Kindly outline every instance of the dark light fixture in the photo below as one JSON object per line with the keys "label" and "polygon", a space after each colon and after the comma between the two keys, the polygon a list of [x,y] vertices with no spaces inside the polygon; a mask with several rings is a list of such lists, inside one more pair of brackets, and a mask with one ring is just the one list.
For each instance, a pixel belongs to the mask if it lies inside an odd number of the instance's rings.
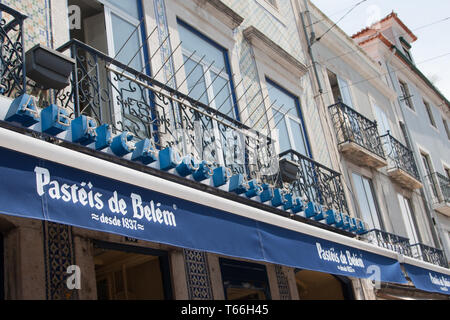
{"label": "dark light fixture", "polygon": [[25,60],[26,62],[26,74],[28,78],[32,80],[43,90],[52,89],[60,90],[66,87],[70,84],[70,75],[75,64],[75,60],[47,47],[46,47],[39,44],[27,51]]}
{"label": "dark light fixture", "polygon": [[297,176],[299,171],[299,165],[295,162],[284,158],[279,161],[279,165],[282,181],[285,182],[291,183],[297,180]]}

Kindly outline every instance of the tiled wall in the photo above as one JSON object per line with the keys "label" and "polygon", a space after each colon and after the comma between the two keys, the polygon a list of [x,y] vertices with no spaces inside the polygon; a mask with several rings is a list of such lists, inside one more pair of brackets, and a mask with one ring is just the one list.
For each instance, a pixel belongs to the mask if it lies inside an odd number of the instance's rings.
{"label": "tiled wall", "polygon": [[28,17],[25,21],[24,28],[26,31],[24,35],[25,48],[26,50],[39,43],[46,46],[51,46],[50,5],[50,0],[2,0],[1,3],[2,3],[28,16]]}

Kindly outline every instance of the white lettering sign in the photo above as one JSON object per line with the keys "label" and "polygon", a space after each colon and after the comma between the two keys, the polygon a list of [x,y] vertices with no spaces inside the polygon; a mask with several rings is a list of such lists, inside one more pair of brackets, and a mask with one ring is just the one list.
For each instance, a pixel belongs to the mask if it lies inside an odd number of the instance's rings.
{"label": "white lettering sign", "polygon": [[[91,219],[103,224],[134,230],[144,230],[144,225],[140,223],[145,221],[167,226],[172,227],[177,227],[175,214],[172,210],[168,210],[162,204],[153,200],[145,203],[140,195],[132,192],[130,196],[132,206],[132,210],[130,213],[126,202],[117,191],[112,191],[112,196],[108,199],[103,199],[103,194],[95,190],[91,182],[85,182],[70,184],[62,183],[52,178],[49,169],[36,166],[34,170],[36,181],[36,192],[41,198],[45,195],[54,200],[59,200],[68,203],[78,204],[84,207],[89,207],[95,210],[91,215]],[[104,212],[96,213],[106,208],[110,213]],[[176,206],[172,205],[173,210],[176,210]],[[132,217],[126,217],[132,214]]]}

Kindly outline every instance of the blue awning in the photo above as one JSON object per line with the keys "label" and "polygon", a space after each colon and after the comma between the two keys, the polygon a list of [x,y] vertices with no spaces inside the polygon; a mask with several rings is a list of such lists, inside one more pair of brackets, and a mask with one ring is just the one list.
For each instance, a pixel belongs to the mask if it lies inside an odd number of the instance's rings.
{"label": "blue awning", "polygon": [[[0,213],[10,215],[50,221],[88,229],[117,234],[142,240],[251,260],[260,261],[340,275],[378,280],[385,282],[406,283],[398,261],[392,254],[377,254],[385,249],[364,250],[353,244],[360,243],[363,248],[373,247],[348,237],[349,245],[332,241],[321,235],[334,233],[316,228],[317,233],[307,234],[262,221],[258,219],[236,214],[236,209],[252,211],[257,209],[217,197],[216,204],[223,202],[227,205],[215,206],[211,203],[206,204],[197,195],[202,191],[192,190],[194,196],[185,195],[184,199],[172,193],[161,184],[149,188],[88,172],[91,168],[90,157],[95,161],[104,161],[87,155],[76,165],[86,170],[76,169],[73,158],[70,166],[56,163],[65,157],[64,152],[75,152],[61,147],[48,144],[61,154],[45,152],[36,145],[37,141],[44,147],[45,142],[22,136],[23,142],[33,139],[27,147],[56,160],[52,161],[0,147]],[[134,170],[134,180],[149,180],[158,178]],[[109,168],[112,164],[105,161],[97,167]],[[298,222],[278,217],[287,223],[302,225]],[[177,184],[171,182],[174,191]],[[205,193],[205,198],[214,196]]]}
{"label": "blue awning", "polygon": [[433,270],[420,267],[411,264],[405,263],[403,265],[408,275],[416,288],[425,291],[438,293],[443,294],[450,295],[450,276]]}

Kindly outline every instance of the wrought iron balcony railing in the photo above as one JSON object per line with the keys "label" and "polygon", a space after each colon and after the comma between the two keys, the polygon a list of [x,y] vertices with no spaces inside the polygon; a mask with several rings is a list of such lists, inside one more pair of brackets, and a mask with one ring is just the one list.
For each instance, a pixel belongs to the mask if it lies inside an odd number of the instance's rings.
{"label": "wrought iron balcony railing", "polygon": [[321,204],[330,209],[334,209],[340,212],[348,213],[348,207],[344,192],[341,178],[341,174],[301,154],[294,150],[289,150],[280,154],[280,159],[286,159],[291,161],[296,164],[297,169],[296,176],[290,184],[291,192],[296,195],[302,197],[306,197],[310,201]]}
{"label": "wrought iron balcony railing", "polygon": [[166,85],[143,73],[138,71],[77,40],[71,40],[57,50],[61,52],[69,52],[76,62],[72,74],[71,86],[56,94],[56,99],[59,105],[71,110],[74,118],[84,114],[103,124],[110,124],[114,132],[130,131],[137,139],[152,138],[160,149],[175,145],[182,154],[190,153],[215,165],[223,165],[231,169],[233,173],[241,173],[251,177],[257,177],[263,169],[271,166],[271,161],[277,161],[277,157],[273,151],[271,140],[233,118],[218,111]]}
{"label": "wrought iron balcony railing", "polygon": [[388,132],[388,133],[380,137],[382,141],[388,160],[388,169],[400,169],[407,173],[411,176],[418,181],[420,181],[420,178],[414,157],[413,152],[396,139]]}
{"label": "wrought iron balcony railing", "polygon": [[448,268],[448,263],[442,250],[437,249],[420,243],[418,243],[410,246],[411,254],[412,257],[418,259],[446,268]]}
{"label": "wrought iron balcony railing", "polygon": [[430,190],[432,197],[433,204],[450,203],[450,179],[443,175],[437,172],[425,177],[425,182],[428,186]]}
{"label": "wrought iron balcony railing", "polygon": [[353,142],[372,153],[384,159],[385,159],[385,156],[383,148],[378,132],[377,123],[368,119],[342,102],[339,102],[329,107],[337,137],[339,145],[349,142]]}
{"label": "wrought iron balcony railing", "polygon": [[0,3],[0,94],[9,97],[15,97],[25,92],[26,88],[25,62],[24,43],[24,37],[23,22],[27,17],[19,12],[5,5]]}
{"label": "wrought iron balcony railing", "polygon": [[370,243],[380,247],[385,248],[406,256],[412,256],[410,248],[409,239],[390,233],[376,229],[373,229],[366,233],[367,234],[362,235],[362,239]]}

